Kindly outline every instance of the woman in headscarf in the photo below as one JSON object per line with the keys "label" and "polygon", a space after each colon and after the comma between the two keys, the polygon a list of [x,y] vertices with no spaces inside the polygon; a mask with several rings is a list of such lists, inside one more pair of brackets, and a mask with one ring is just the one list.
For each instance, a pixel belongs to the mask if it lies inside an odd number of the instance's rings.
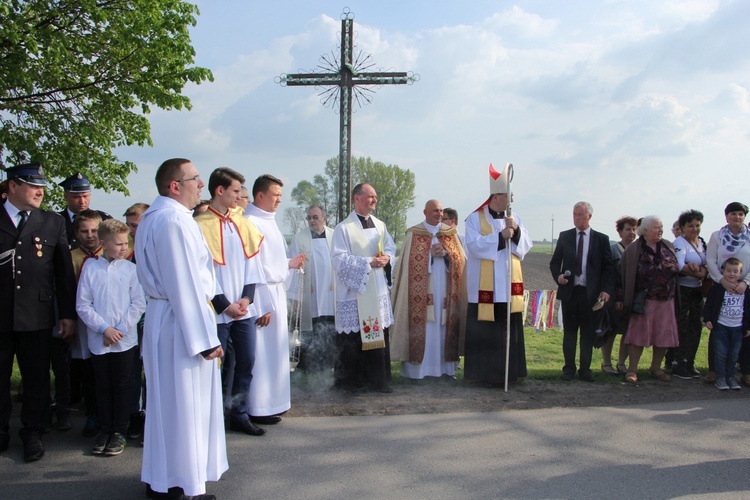
{"label": "woman in headscarf", "polygon": [[[744,222],[749,208],[740,202],[732,202],[727,205],[724,211],[727,224],[719,230],[713,233],[710,237],[706,253],[709,274],[714,281],[722,285],[729,292],[735,294],[743,294],[750,283],[748,272],[750,268],[750,232]],[[743,265],[740,280],[736,285],[727,282],[722,276],[721,267],[726,260],[732,257],[739,259]],[[742,384],[750,387],[750,339],[744,337],[739,358]],[[713,365],[713,350],[711,340],[709,336],[709,372],[704,381],[710,383],[715,382],[716,376]]]}

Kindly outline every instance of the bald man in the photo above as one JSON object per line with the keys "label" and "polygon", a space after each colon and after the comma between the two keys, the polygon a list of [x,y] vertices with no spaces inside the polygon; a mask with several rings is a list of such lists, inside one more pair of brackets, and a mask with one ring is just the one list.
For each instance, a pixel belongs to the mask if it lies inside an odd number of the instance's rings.
{"label": "bald man", "polygon": [[439,201],[434,199],[427,202],[423,211],[425,220],[407,230],[403,251],[395,270],[396,278],[392,292],[395,320],[391,330],[392,359],[402,361],[401,376],[413,379],[422,379],[426,377],[440,377],[453,378],[458,360],[462,304],[461,283],[466,258],[456,228],[442,222],[443,208]]}

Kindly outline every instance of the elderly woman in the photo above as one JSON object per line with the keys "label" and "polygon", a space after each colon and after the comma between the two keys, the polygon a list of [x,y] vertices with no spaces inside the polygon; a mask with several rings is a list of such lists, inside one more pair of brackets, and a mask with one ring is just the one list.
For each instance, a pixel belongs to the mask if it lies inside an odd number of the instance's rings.
{"label": "elderly woman", "polygon": [[[744,222],[749,208],[740,202],[732,202],[726,206],[725,211],[726,225],[711,235],[707,248],[707,265],[709,274],[714,281],[721,284],[729,292],[735,294],[743,294],[750,283],[748,272],[750,268],[750,233]],[[735,286],[728,282],[722,277],[721,266],[730,257],[738,258],[743,264],[740,280]],[[750,339],[744,337],[739,358],[742,383],[750,387]],[[713,367],[713,352],[711,338],[709,338],[709,372],[705,380],[710,383],[715,382],[716,376]]]}
{"label": "elderly woman", "polygon": [[679,336],[679,346],[674,350],[675,365],[672,374],[682,379],[690,379],[700,377],[701,373],[694,367],[694,361],[700,342],[702,327],[701,317],[703,305],[703,298],[701,292],[702,280],[708,276],[708,271],[706,257],[706,244],[700,236],[700,231],[703,220],[703,214],[696,210],[689,210],[680,214],[678,221],[683,234],[674,240],[674,246],[677,257],[680,274],[678,279],[680,299],[678,328]]}
{"label": "elderly woman", "polygon": [[628,345],[629,366],[626,375],[626,382],[636,384],[638,364],[644,348],[654,346],[650,374],[655,378],[665,383],[672,379],[659,367],[668,348],[678,346],[678,331],[675,313],[674,298],[677,286],[678,262],[673,245],[662,238],[663,226],[661,219],[655,216],[648,216],[643,218],[638,228],[639,239],[626,248],[620,263],[622,286],[622,301],[615,306],[629,315],[629,323],[624,342]]}

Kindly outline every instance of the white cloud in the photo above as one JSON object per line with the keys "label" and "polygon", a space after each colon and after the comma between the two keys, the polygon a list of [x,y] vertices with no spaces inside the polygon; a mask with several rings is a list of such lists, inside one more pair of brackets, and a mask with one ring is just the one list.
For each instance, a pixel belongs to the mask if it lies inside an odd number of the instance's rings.
{"label": "white cloud", "polygon": [[[356,17],[357,48],[372,55],[377,67],[419,72],[421,80],[413,86],[387,86],[377,89],[373,103],[357,111],[353,118],[353,152],[413,170],[417,181],[416,208],[409,213],[409,223],[419,222],[424,201],[436,197],[465,216],[487,196],[487,164],[512,161],[516,168],[516,208],[536,238],[549,238],[551,216],[555,214],[555,230],[568,227],[572,204],[583,198],[595,205],[595,227],[614,236],[614,220],[622,214],[658,213],[669,222],[683,209],[694,207],[706,212],[705,231],[720,226],[725,202],[736,198],[747,202],[744,189],[728,187],[726,180],[710,172],[743,168],[750,151],[750,102],[748,68],[750,1],[657,2],[608,0],[594,6],[589,2],[523,3],[456,21],[431,10],[434,22],[412,29],[409,20],[380,8],[379,22]],[[135,158],[145,169],[131,183],[135,196],[148,196],[155,165],[170,156],[191,156],[205,177],[219,164],[241,169],[250,180],[264,171],[281,176],[289,187],[323,170],[325,160],[338,154],[338,114],[322,106],[315,88],[282,88],[273,81],[281,73],[313,70],[322,54],[336,53],[340,23],[321,2],[317,11],[306,2],[304,15],[261,19],[269,36],[200,52],[221,52],[226,63],[213,69],[217,82],[187,89],[194,103],[193,112],[153,112],[154,149],[123,149],[127,159]],[[111,212],[120,214],[133,200],[124,200]],[[219,31],[200,40],[223,40]],[[228,16],[233,13],[208,9],[213,16]],[[202,22],[196,27],[221,25],[221,21]]]}

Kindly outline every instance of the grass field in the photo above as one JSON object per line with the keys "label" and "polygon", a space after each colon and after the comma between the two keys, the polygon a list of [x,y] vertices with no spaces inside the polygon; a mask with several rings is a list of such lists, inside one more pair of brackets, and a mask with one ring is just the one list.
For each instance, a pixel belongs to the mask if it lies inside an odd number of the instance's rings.
{"label": "grass field", "polygon": [[[563,364],[562,347],[562,330],[553,328],[538,332],[532,327],[524,327],[528,375],[528,379],[558,381],[560,376]],[[594,349],[591,366],[594,377],[599,381],[614,383],[620,383],[619,377],[613,377],[600,372],[601,354],[600,349]],[[696,367],[705,373],[707,369],[707,358],[708,330],[703,329],[700,346],[696,358]],[[16,392],[20,381],[20,373],[16,364],[14,365],[11,383],[12,390]],[[647,369],[651,361],[651,349],[646,349],[640,361],[641,370]],[[399,374],[400,363],[392,363],[393,383],[398,384],[402,381]],[[616,364],[619,345],[619,336],[613,350],[612,358]],[[463,378],[463,358],[456,376],[459,380]]]}
{"label": "grass field", "polygon": [[[533,327],[524,327],[527,365],[529,379],[558,382],[564,365],[562,350],[562,331],[556,328],[548,329],[543,332],[537,332]],[[600,349],[594,349],[591,364],[592,374],[597,381],[613,383],[621,383],[620,377],[614,377],[601,371],[602,358]],[[707,358],[708,330],[704,329],[695,364],[698,369],[705,373],[707,369]],[[640,371],[647,370],[651,362],[652,349],[645,349],[639,364]],[[394,383],[398,384],[400,379],[399,373],[400,363],[392,363],[392,374]],[[612,354],[613,364],[616,364],[618,355],[620,337],[618,335]],[[457,375],[458,380],[463,378],[463,357]],[[578,352],[575,360],[578,362]]]}

